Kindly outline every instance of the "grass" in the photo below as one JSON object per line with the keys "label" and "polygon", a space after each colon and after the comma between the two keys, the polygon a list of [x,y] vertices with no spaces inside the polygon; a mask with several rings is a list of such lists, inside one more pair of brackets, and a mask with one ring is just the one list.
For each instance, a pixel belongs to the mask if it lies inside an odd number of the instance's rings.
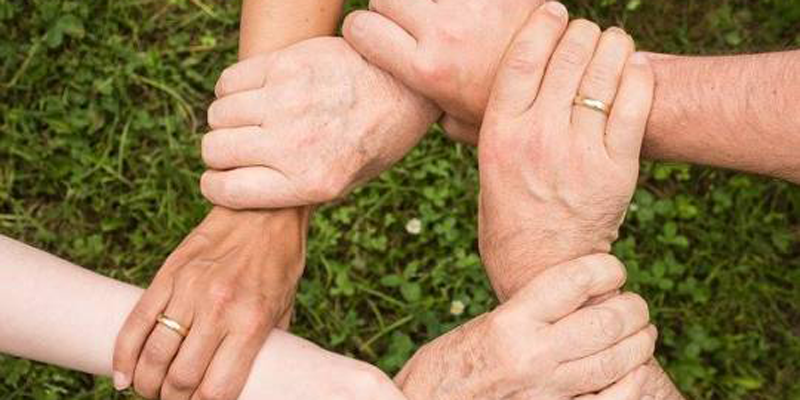
{"label": "grass", "polygon": [[[235,61],[238,3],[204,0],[0,1],[0,233],[23,240],[115,278],[145,286],[167,254],[208,210],[196,188],[201,167],[197,146],[215,80],[225,66]],[[800,399],[800,189],[778,181],[699,167],[645,163],[640,189],[615,251],[630,266],[630,287],[647,297],[661,334],[660,359],[687,394],[696,399]],[[314,217],[306,274],[299,295],[295,332],[337,351],[376,363],[389,372],[396,371],[417,346],[495,305],[477,256],[475,222],[477,179],[474,151],[450,143],[434,132],[398,166],[339,204],[325,208]],[[800,2],[793,0],[612,0],[578,1],[567,1],[573,13],[607,25],[621,24],[638,39],[640,48],[677,53],[732,53],[800,47]],[[107,380],[0,355],[0,399],[118,399]],[[421,220],[422,232],[413,235],[404,228],[411,219]],[[465,304],[464,313],[450,313],[454,302]],[[348,2],[348,9],[363,7],[363,2]]]}

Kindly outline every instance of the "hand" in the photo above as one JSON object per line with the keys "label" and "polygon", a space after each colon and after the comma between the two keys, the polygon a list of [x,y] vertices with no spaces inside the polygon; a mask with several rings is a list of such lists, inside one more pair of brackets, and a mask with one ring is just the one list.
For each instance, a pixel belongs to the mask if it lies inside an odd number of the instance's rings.
{"label": "hand", "polygon": [[[630,37],[617,27],[601,34],[596,24],[578,19],[567,26],[566,10],[548,4],[534,12],[509,49],[499,71],[482,127],[479,148],[480,183],[479,244],[487,271],[501,300],[544,268],[587,254],[608,252],[617,235],[637,182],[640,149],[653,94],[654,76],[646,57],[633,53],[634,45]],[[578,95],[598,100],[611,107],[609,114],[572,104]]]}
{"label": "hand", "polygon": [[[481,196],[479,215],[479,233],[481,252],[490,277],[501,299],[510,297],[549,265],[597,251],[607,251],[615,238],[636,183],[640,146],[652,98],[653,74],[645,58],[635,56],[629,60],[633,47],[632,41],[621,31],[614,29],[600,35],[599,28],[585,21],[574,21],[565,34],[566,14],[554,15],[543,7],[534,12],[509,49],[499,70],[482,128],[479,149]],[[665,400],[683,399],[681,395],[658,364],[652,361],[642,368],[645,382],[639,386],[642,398]],[[613,106],[609,117],[594,110],[571,105],[578,93]]]}
{"label": "hand", "polygon": [[[117,339],[114,356],[115,386],[121,389],[132,384],[138,393],[147,398],[160,398],[166,400],[236,398],[244,385],[254,358],[272,329],[283,318],[286,326],[297,282],[303,271],[307,218],[307,211],[289,210],[274,212],[235,212],[216,207],[169,257],[127,319]],[[162,313],[188,329],[186,339],[155,321]]]}
{"label": "hand", "polygon": [[344,22],[343,33],[348,42],[371,62],[392,74],[418,92],[433,100],[448,114],[443,121],[443,126],[450,135],[461,141],[476,143],[478,130],[487,102],[496,71],[505,50],[520,27],[544,0],[414,0],[370,0],[370,11],[359,11],[351,13]]}
{"label": "hand", "polygon": [[[648,324],[649,316],[646,302],[633,293],[614,295],[598,304],[585,305],[589,299],[616,291],[625,283],[625,270],[619,261],[609,255],[591,255],[559,265],[540,274],[505,304],[422,347],[411,359],[395,380],[409,399],[564,399],[601,390],[620,380],[650,359],[655,346],[656,329]],[[620,393],[625,388],[614,388],[612,393]],[[630,381],[625,381],[624,387],[629,389]],[[601,394],[598,399],[610,398]]]}
{"label": "hand", "polygon": [[218,99],[209,107],[208,120],[213,130],[204,137],[202,147],[203,158],[210,169],[202,176],[201,186],[203,193],[212,203],[236,209],[249,208],[277,208],[324,203],[341,197],[358,184],[376,176],[390,167],[415,145],[438,115],[438,109],[379,69],[368,63],[341,38],[326,37],[308,40],[274,53],[245,60],[227,69],[217,84]]}

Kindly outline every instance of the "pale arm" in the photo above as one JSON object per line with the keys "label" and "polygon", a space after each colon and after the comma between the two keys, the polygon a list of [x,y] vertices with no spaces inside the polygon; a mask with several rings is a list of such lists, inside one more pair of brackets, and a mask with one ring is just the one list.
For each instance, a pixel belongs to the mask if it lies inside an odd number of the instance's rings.
{"label": "pale arm", "polygon": [[[0,322],[0,352],[18,356],[98,375],[110,376],[115,337],[125,318],[143,292],[142,289],[99,275],[51,255],[0,235]],[[403,399],[389,379],[369,365],[328,352],[311,343],[280,330],[275,329],[259,352],[240,399],[313,399],[324,398],[331,393],[337,393],[345,398],[371,399],[376,398]]]}

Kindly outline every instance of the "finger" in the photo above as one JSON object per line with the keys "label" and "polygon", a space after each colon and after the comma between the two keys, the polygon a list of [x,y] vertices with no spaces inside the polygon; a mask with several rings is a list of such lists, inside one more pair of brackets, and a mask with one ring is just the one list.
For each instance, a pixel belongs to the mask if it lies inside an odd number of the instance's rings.
{"label": "finger", "polygon": [[644,133],[652,104],[655,80],[651,64],[646,56],[640,53],[636,53],[630,57],[624,69],[619,90],[610,114],[605,136],[606,149],[610,158],[619,162],[631,162],[638,163]]}
{"label": "finger", "polygon": [[127,318],[117,337],[113,357],[113,373],[114,385],[117,390],[123,390],[129,387],[132,382],[137,362],[146,341],[156,323],[157,316],[165,309],[172,294],[172,279],[167,275],[159,274],[148,289],[144,293]]}
{"label": "finger", "polygon": [[185,400],[190,399],[193,393],[198,389],[215,353],[224,338],[224,333],[219,327],[218,322],[211,318],[205,318],[201,315],[198,320],[181,346],[167,373],[161,393],[162,399],[167,400]]}
{"label": "finger", "polygon": [[455,141],[474,146],[477,146],[480,127],[470,124],[458,119],[454,118],[449,115],[445,115],[440,122],[441,127],[445,132],[446,136]]}
{"label": "finger", "polygon": [[207,118],[207,122],[212,129],[233,128],[253,125],[257,126],[262,124],[264,116],[270,114],[264,111],[275,102],[271,98],[271,92],[263,88],[258,89],[239,92],[217,99],[209,106]]}
{"label": "finger", "polygon": [[621,380],[613,384],[609,387],[596,394],[586,395],[576,397],[575,400],[642,400],[642,387],[645,383],[646,375],[645,367],[639,367],[627,375]]}
{"label": "finger", "polygon": [[173,282],[172,276],[175,270],[194,258],[195,254],[207,245],[207,238],[193,230],[168,257],[147,289],[127,318],[116,340],[113,359],[114,380],[115,388],[122,390],[130,386],[135,368],[142,349],[156,322],[157,316],[163,312],[172,296]]}
{"label": "finger", "polygon": [[433,12],[434,3],[430,0],[371,0],[369,4],[370,10],[380,14],[394,22],[413,36],[418,37],[430,22],[429,20]]}
{"label": "finger", "polygon": [[600,28],[595,24],[585,20],[576,20],[571,22],[550,60],[537,101],[543,108],[542,112],[546,115],[553,113],[562,114],[565,109],[570,110],[576,96],[581,80],[592,57],[600,34]]}
{"label": "finger", "polygon": [[342,31],[349,44],[369,61],[412,87],[415,86],[415,76],[412,66],[416,55],[417,42],[411,35],[393,21],[378,13],[366,11],[356,11],[349,14],[343,24]]}
{"label": "finger", "polygon": [[227,96],[234,93],[261,88],[266,84],[266,77],[273,59],[274,55],[271,53],[253,56],[228,67],[223,71],[215,86],[215,93],[217,98]]}
{"label": "finger", "polygon": [[247,337],[243,335],[230,335],[224,339],[209,366],[198,389],[190,399],[194,400],[217,399],[234,399],[238,397],[246,382],[254,360],[268,332],[264,332],[259,335]]}
{"label": "finger", "polygon": [[538,276],[509,301],[510,305],[524,307],[535,320],[543,322],[555,322],[572,313],[593,297],[601,295],[619,288],[625,283],[626,271],[621,262],[614,257],[606,254],[597,254],[584,257],[547,269]]}
{"label": "finger", "polygon": [[647,303],[638,295],[631,293],[624,293],[601,304],[581,309],[569,315],[548,328],[548,333],[553,339],[553,343],[558,343],[552,348],[558,361],[570,361],[589,356],[608,348],[648,325],[649,321],[649,313]]}
{"label": "finger", "polygon": [[[588,99],[599,100],[604,104],[610,106],[614,103],[620,80],[627,60],[634,50],[633,40],[620,28],[611,28],[604,32],[601,37],[592,59],[581,82],[578,94]],[[575,105],[572,114],[572,125],[579,136],[580,140],[599,146],[603,145],[607,117],[604,113],[579,105]]]}
{"label": "finger", "polygon": [[549,60],[561,37],[567,24],[568,13],[565,7],[557,2],[548,2],[533,12],[528,21],[518,33],[506,53],[496,75],[494,86],[487,107],[487,111],[512,115],[519,115],[530,107],[536,97]]}
{"label": "finger", "polygon": [[563,387],[572,394],[578,394],[597,391],[610,385],[644,364],[652,357],[657,337],[657,330],[651,325],[646,328],[627,338],[611,348],[586,358],[568,362],[559,366],[556,371],[555,378],[558,385]]}
{"label": "finger", "polygon": [[[157,323],[146,342],[139,359],[134,374],[134,387],[137,393],[147,398],[158,398],[164,379],[171,363],[181,345],[183,338],[180,334],[168,328],[164,324]],[[193,317],[192,298],[185,291],[173,290],[174,295],[163,314],[188,330],[191,326]]]}
{"label": "finger", "polygon": [[268,132],[260,126],[248,126],[246,127],[214,130],[205,135],[202,140],[201,152],[203,160],[209,168],[221,170],[251,166],[261,166],[272,167],[272,161],[287,156],[286,141],[292,138],[277,135],[273,132]]}
{"label": "finger", "polygon": [[201,191],[204,197],[213,204],[237,210],[248,209],[283,208],[314,204],[316,200],[301,196],[296,190],[293,182],[284,174],[276,170],[265,167],[244,167],[226,171],[206,171],[201,178]]}

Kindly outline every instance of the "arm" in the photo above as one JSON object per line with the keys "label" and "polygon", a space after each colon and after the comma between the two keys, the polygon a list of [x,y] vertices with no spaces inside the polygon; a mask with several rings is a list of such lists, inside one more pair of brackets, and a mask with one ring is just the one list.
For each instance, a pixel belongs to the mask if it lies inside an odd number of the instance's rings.
{"label": "arm", "polygon": [[[112,371],[111,358],[116,334],[143,291],[139,288],[102,276],[0,235],[0,321],[0,352],[36,360],[99,375],[110,376]],[[347,399],[404,399],[389,378],[375,368],[364,363],[328,352],[311,343],[280,330],[275,330],[259,351],[240,399],[275,399],[298,400],[331,398],[331,393],[336,393]]]}
{"label": "arm", "polygon": [[[144,295],[130,314],[118,337],[114,357],[114,386],[121,390],[132,385],[142,395],[168,399],[187,399],[196,391],[213,391],[233,397],[240,391],[257,351],[267,338],[270,330],[277,325],[288,327],[296,285],[304,268],[306,232],[310,210],[306,208],[271,211],[236,212],[216,207],[167,260]],[[304,0],[291,2],[272,0],[245,0],[243,6],[240,58],[273,51],[307,37],[332,33],[340,15],[341,0]],[[155,319],[161,312],[190,329],[184,340],[155,323]]]}
{"label": "arm", "polygon": [[674,57],[652,56],[657,85],[654,106],[649,122],[644,148],[645,156],[656,159],[696,163],[747,171],[786,179],[800,184],[800,159],[797,155],[800,144],[800,113],[797,106],[800,102],[800,50],[787,52],[720,57]]}
{"label": "arm", "polygon": [[[653,57],[657,85],[652,114],[644,141],[644,155],[656,159],[695,163],[759,173],[784,178],[800,184],[800,161],[794,156],[800,149],[800,114],[796,106],[800,100],[800,75],[796,72],[800,61],[800,51],[724,57]],[[345,37],[365,57],[439,105],[447,114],[442,125],[452,136],[476,145],[479,125],[488,101],[489,91],[499,61],[528,12],[543,2],[514,0],[499,3],[488,0],[444,0],[417,7],[399,7],[400,0],[371,0],[371,11],[354,12],[346,19],[343,30]]]}

